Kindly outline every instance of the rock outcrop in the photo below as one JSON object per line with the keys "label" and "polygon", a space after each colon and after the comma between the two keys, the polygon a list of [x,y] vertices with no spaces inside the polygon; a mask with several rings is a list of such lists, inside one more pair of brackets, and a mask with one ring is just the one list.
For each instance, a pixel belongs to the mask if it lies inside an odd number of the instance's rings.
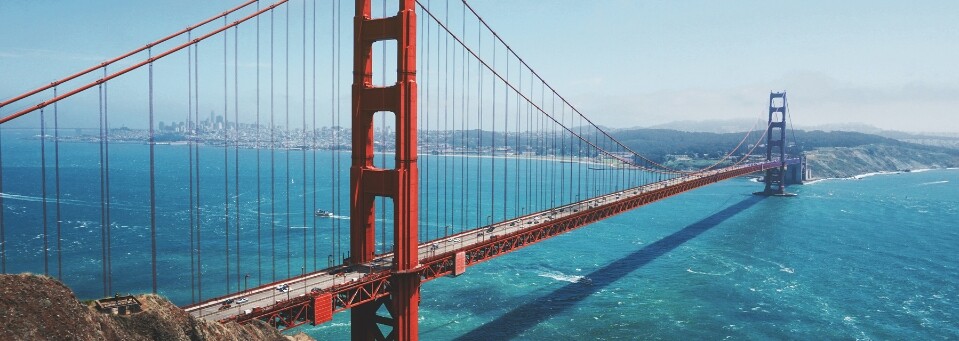
{"label": "rock outcrop", "polygon": [[813,178],[845,178],[861,174],[884,171],[900,171],[920,169],[955,167],[959,166],[959,156],[944,152],[940,152],[906,146],[901,146],[882,144],[871,144],[854,147],[828,147],[818,148],[807,153],[807,159]]}
{"label": "rock outcrop", "polygon": [[[217,340],[294,340],[285,336],[275,329],[261,322],[256,322],[244,325],[233,323],[224,324],[199,320],[161,297],[154,295],[136,296],[142,305],[142,311],[128,315],[114,315],[97,311],[92,305],[79,302],[73,292],[60,282],[45,276],[21,274],[17,275],[0,275],[0,321],[4,321],[0,333],[0,340]],[[297,335],[299,341],[306,335]]]}

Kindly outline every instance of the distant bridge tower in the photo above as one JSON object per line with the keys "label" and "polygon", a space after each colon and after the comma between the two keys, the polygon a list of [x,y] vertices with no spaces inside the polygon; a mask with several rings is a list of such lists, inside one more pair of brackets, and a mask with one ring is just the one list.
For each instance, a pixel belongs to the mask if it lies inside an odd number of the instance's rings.
{"label": "distant bridge tower", "polygon": [[755,193],[761,195],[773,195],[780,196],[791,195],[785,192],[785,187],[787,184],[786,155],[785,151],[786,145],[786,117],[787,113],[786,104],[786,92],[770,92],[769,107],[768,125],[766,134],[767,138],[766,147],[766,161],[771,161],[778,160],[781,164],[777,167],[766,169],[764,177],[765,187],[764,191]]}

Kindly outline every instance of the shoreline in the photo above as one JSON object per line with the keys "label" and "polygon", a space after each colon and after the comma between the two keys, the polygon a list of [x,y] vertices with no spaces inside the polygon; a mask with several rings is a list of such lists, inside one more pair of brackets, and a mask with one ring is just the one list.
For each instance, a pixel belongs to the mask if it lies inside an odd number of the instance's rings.
{"label": "shoreline", "polygon": [[891,175],[911,173],[919,173],[931,171],[948,170],[959,170],[959,167],[948,167],[946,168],[928,168],[905,171],[881,171],[858,174],[853,176],[847,177],[820,178],[811,180],[807,182],[803,183],[803,185],[809,185],[821,182],[833,180],[859,180],[870,177],[885,175]]}

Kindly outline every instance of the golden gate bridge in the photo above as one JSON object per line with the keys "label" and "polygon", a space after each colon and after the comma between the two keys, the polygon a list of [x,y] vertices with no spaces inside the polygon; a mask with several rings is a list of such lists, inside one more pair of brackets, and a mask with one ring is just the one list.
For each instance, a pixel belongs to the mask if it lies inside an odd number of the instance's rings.
{"label": "golden gate bridge", "polygon": [[[412,0],[386,1],[356,0],[352,10],[339,1],[283,0],[268,3],[252,0],[129,52],[0,103],[0,255],[3,271],[34,270],[80,286],[101,285],[103,297],[120,290],[191,292],[178,302],[192,315],[209,320],[245,322],[259,319],[281,329],[330,321],[334,313],[350,310],[353,339],[416,339],[420,285],[437,278],[462,275],[471,266],[664,198],[741,175],[764,172],[764,195],[785,195],[785,185],[802,180],[802,158],[786,154],[787,105],[785,92],[771,92],[766,126],[760,134],[748,133],[712,165],[696,170],[674,169],[638,153],[585,116],[518,55],[466,1],[435,4]],[[63,244],[66,239],[99,245],[99,254],[72,257]],[[63,222],[88,220],[97,236],[71,237]],[[69,276],[83,259],[99,265],[100,278]],[[80,191],[70,173],[76,164],[87,165]],[[14,253],[8,246],[39,247],[39,254]],[[148,226],[144,234],[125,233],[123,228],[138,223]],[[25,198],[37,199],[11,210],[3,204]],[[37,234],[36,242],[22,240],[23,230]],[[120,266],[133,257],[147,266]],[[80,203],[95,203],[80,211],[67,209]]]}

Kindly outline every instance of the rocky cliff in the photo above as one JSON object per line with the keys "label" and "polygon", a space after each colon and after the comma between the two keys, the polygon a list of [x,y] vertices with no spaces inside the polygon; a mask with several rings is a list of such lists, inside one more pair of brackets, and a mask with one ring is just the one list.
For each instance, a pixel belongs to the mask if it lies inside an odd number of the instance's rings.
{"label": "rocky cliff", "polygon": [[113,315],[100,312],[90,305],[79,302],[72,291],[60,282],[44,276],[21,274],[17,275],[0,275],[0,320],[4,324],[0,329],[0,340],[240,340],[303,340],[305,335],[299,335],[295,338],[283,336],[275,329],[263,323],[240,325],[234,323],[224,324],[196,319],[166,300],[156,295],[137,296],[143,307],[141,312],[123,316]]}
{"label": "rocky cliff", "polygon": [[843,178],[868,173],[883,171],[899,171],[921,169],[955,167],[959,166],[959,155],[945,151],[938,151],[908,146],[881,144],[870,144],[853,147],[821,147],[807,153],[807,159],[813,178]]}

